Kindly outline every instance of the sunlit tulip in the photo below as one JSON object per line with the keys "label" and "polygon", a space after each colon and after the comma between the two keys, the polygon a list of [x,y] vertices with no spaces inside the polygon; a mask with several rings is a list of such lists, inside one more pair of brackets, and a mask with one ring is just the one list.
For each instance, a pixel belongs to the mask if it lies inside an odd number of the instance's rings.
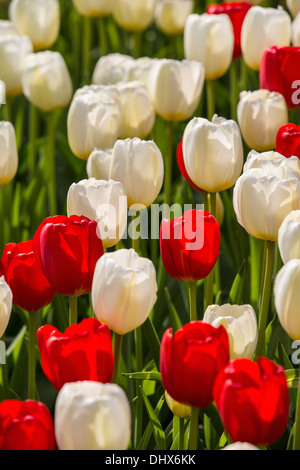
{"label": "sunlit tulip", "polygon": [[113,16],[116,23],[123,29],[134,32],[144,31],[150,26],[153,21],[156,2],[156,0],[143,0],[142,2],[139,0],[115,0],[115,3],[113,11]]}
{"label": "sunlit tulip", "polygon": [[1,276],[0,279],[0,338],[2,337],[6,329],[10,319],[12,308],[12,292],[10,288],[5,280],[4,276]]}
{"label": "sunlit tulip", "polygon": [[300,11],[300,4],[298,0],[286,0],[286,5],[288,10],[293,18],[295,18]]}
{"label": "sunlit tulip", "polygon": [[92,83],[98,85],[109,85],[119,83],[117,82],[127,81],[127,70],[129,66],[135,63],[134,58],[128,55],[123,54],[119,53],[112,53],[100,57],[97,62],[93,74],[92,79]]}
{"label": "sunlit tulip", "polygon": [[270,171],[276,170],[276,168],[282,167],[289,168],[294,171],[300,175],[300,161],[298,157],[293,156],[287,159],[285,156],[275,151],[268,151],[260,153],[252,149],[249,153],[245,162],[243,172],[245,172],[248,170],[257,168],[260,169],[264,169],[267,173],[269,167]]}
{"label": "sunlit tulip", "polygon": [[300,160],[300,127],[293,123],[287,123],[281,127],[278,131],[276,138],[276,151],[284,155],[287,159],[293,156],[297,156]]}
{"label": "sunlit tulip", "polygon": [[60,28],[60,9],[58,0],[12,0],[9,6],[9,16],[11,20],[15,25],[20,33],[20,34],[29,36],[36,51],[50,48],[57,40]]}
{"label": "sunlit tulip", "polygon": [[152,81],[151,73],[152,69],[161,59],[149,57],[140,57],[132,61],[128,62],[126,76],[128,81],[139,81],[143,82],[149,91],[152,89],[152,85],[151,81]]}
{"label": "sunlit tulip", "polygon": [[107,326],[100,323],[96,318],[85,318],[79,322],[71,325],[62,333],[55,327],[49,324],[41,326],[37,331],[37,343],[41,357],[41,366],[44,373],[55,389],[59,391],[65,383],[74,382],[80,380],[94,380],[102,383],[111,382],[114,368],[114,362],[112,341],[110,332]]}
{"label": "sunlit tulip", "polygon": [[196,14],[189,15],[185,23],[184,34],[184,50],[186,59],[198,61],[203,64],[205,71],[205,78],[209,80],[215,79],[224,75],[228,69],[232,60],[234,45],[234,37],[233,28],[230,18],[225,14],[209,14],[205,13],[200,15]]}
{"label": "sunlit tulip", "polygon": [[300,339],[300,291],[299,287],[300,277],[300,259],[291,259],[285,263],[276,276],[274,286],[274,298],[275,308],[281,325],[288,335],[293,339],[299,341]]}
{"label": "sunlit tulip", "polygon": [[210,121],[204,118],[193,118],[187,125],[184,131],[183,138],[183,156],[186,170],[193,183],[204,191],[213,192],[218,192],[232,187],[241,173],[243,165],[243,148],[242,139],[238,125],[235,121],[216,116]]}
{"label": "sunlit tulip", "polygon": [[109,149],[103,150],[94,150],[89,156],[87,161],[86,168],[88,178],[94,178],[97,180],[109,180],[110,166],[112,156],[113,148]]}
{"label": "sunlit tulip", "polygon": [[244,139],[249,148],[262,152],[268,150],[274,149],[276,144],[276,138],[279,128],[288,121],[288,111],[285,99],[280,93],[260,89],[258,90],[241,92],[239,102],[237,108],[237,117],[241,132]]}
{"label": "sunlit tulip", "polygon": [[292,211],[286,216],[281,225],[278,232],[278,246],[283,263],[287,263],[290,259],[300,259],[300,210]]}
{"label": "sunlit tulip", "polygon": [[203,321],[211,324],[216,327],[223,325],[227,332],[229,338],[230,356],[231,359],[235,359],[241,357],[251,358],[255,351],[258,337],[258,331],[255,311],[251,305],[236,305],[224,304],[222,305],[212,305],[208,306],[204,314]]}
{"label": "sunlit tulip", "polygon": [[32,44],[28,36],[11,35],[5,36],[0,36],[0,61],[1,65],[0,70],[0,78],[5,84],[7,97],[20,95],[22,92],[22,75],[25,57],[33,52]]}
{"label": "sunlit tulip", "polygon": [[8,20],[5,20],[1,19],[0,22],[0,37],[3,38],[4,36],[19,35],[20,35],[19,31],[18,30],[12,21]]}
{"label": "sunlit tulip", "polygon": [[0,447],[1,450],[32,450],[47,451],[56,450],[56,445],[54,429],[54,424],[52,416],[49,410],[44,403],[31,400],[27,400],[23,401],[14,399],[3,400],[0,404],[0,426],[1,430]]}
{"label": "sunlit tulip", "polygon": [[242,26],[241,35],[241,46],[243,57],[247,65],[252,69],[259,70],[263,53],[265,49],[275,45],[280,47],[289,46],[291,39],[291,20],[289,14],[282,8],[269,8],[258,6],[253,6],[247,13]]}
{"label": "sunlit tulip", "polygon": [[67,210],[68,216],[73,215],[83,215],[97,222],[104,248],[107,248],[116,245],[123,235],[126,229],[128,209],[127,206],[127,197],[123,185],[119,182],[114,181],[98,180],[94,178],[90,178],[72,184],[68,190],[67,199]]}
{"label": "sunlit tulip", "polygon": [[186,19],[193,11],[193,0],[158,0],[157,5],[155,11],[155,23],[159,30],[168,35],[175,35],[180,34],[183,32]]}
{"label": "sunlit tulip", "polygon": [[277,241],[279,228],[287,214],[293,210],[300,209],[300,179],[299,174],[287,167],[275,167],[271,165],[266,169],[251,169],[243,173],[238,179],[235,185],[233,193],[233,206],[239,223],[249,234],[256,238],[272,241]]}
{"label": "sunlit tulip", "polygon": [[226,450],[233,451],[231,450],[244,451],[251,451],[256,450],[254,451],[260,450],[258,447],[253,445],[246,442],[236,442],[229,444],[222,449],[222,450]]}
{"label": "sunlit tulip", "polygon": [[157,288],[155,268],[151,260],[138,255],[136,251],[132,249],[123,249],[109,253],[105,253],[97,263],[95,269],[92,287],[92,302],[94,311],[98,320],[108,325],[111,330],[121,335],[123,335],[133,330],[145,322],[149,315],[156,301]]}
{"label": "sunlit tulip", "polygon": [[199,103],[205,78],[203,65],[197,61],[165,59],[161,59],[153,62],[148,78],[148,85],[150,93],[156,113],[168,121],[180,121],[185,120],[191,117],[195,111]]}
{"label": "sunlit tulip", "polygon": [[9,183],[15,176],[17,172],[18,166],[18,154],[15,131],[14,126],[10,122],[2,121],[0,123],[0,186]]}
{"label": "sunlit tulip", "polygon": [[223,326],[216,328],[209,324],[201,321],[194,321],[184,325],[173,334],[171,328],[165,331],[161,342],[160,363],[160,369],[163,386],[170,396],[177,401],[198,408],[204,408],[210,405],[212,401],[213,386],[217,375],[229,360],[229,353],[228,336]]}
{"label": "sunlit tulip", "polygon": [[191,413],[191,407],[188,405],[180,403],[172,398],[169,394],[168,392],[165,392],[166,403],[174,415],[180,418],[184,418],[189,416]]}
{"label": "sunlit tulip", "polygon": [[122,388],[114,384],[103,384],[92,381],[81,381],[77,382],[65,384],[59,393],[56,400],[54,414],[55,432],[57,443],[59,450],[126,450],[129,446],[131,427],[131,417],[130,406],[126,395]]}
{"label": "sunlit tulip", "polygon": [[240,441],[259,446],[275,443],[282,436],[288,423],[290,400],[286,376],[283,367],[266,358],[262,357],[255,362],[247,358],[231,360],[218,375],[214,384],[213,397],[225,428],[233,442]]}
{"label": "sunlit tulip", "polygon": [[74,6],[81,15],[88,17],[102,17],[110,15],[113,11],[114,5],[115,0],[72,0]]}
{"label": "sunlit tulip", "polygon": [[44,51],[32,54],[27,56],[24,62],[24,68],[22,76],[22,86],[24,94],[29,101],[35,106],[45,112],[49,112],[66,107],[71,102],[73,91],[73,87],[70,75],[63,57],[61,54],[55,51]]}
{"label": "sunlit tulip", "polygon": [[95,152],[93,158],[98,161],[93,165],[97,169],[96,172],[91,171],[89,175],[99,179],[109,179],[121,182],[124,187],[128,202],[128,207],[134,206],[137,210],[140,207],[148,207],[155,201],[162,187],[164,174],[164,167],[162,155],[154,141],[148,141],[137,138],[131,139],[117,140],[113,148],[112,152]]}

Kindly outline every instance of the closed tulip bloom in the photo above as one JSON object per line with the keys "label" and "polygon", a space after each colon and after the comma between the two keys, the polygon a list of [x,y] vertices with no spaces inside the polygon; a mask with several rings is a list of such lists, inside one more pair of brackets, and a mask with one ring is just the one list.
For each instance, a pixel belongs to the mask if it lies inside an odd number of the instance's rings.
{"label": "closed tulip bloom", "polygon": [[220,227],[215,217],[206,211],[194,210],[189,210],[184,212],[182,217],[176,217],[171,220],[165,219],[162,220],[160,231],[160,248],[161,258],[165,268],[169,275],[175,279],[188,282],[196,281],[205,278],[212,270],[218,258],[220,247]]}
{"label": "closed tulip bloom", "polygon": [[48,408],[41,402],[30,400],[23,401],[15,399],[9,399],[0,402],[0,426],[1,430],[0,445],[0,450],[56,450],[56,444],[53,418]]}
{"label": "closed tulip bloom", "polygon": [[13,304],[29,312],[37,311],[51,303],[54,297],[55,293],[52,287],[43,272],[38,255],[34,249],[33,241],[29,240],[21,243],[10,243],[5,246],[2,255],[2,263],[4,270],[4,277],[12,292],[13,298]]}
{"label": "closed tulip bloom", "polygon": [[251,235],[256,238],[272,241],[277,241],[279,228],[284,219],[290,211],[300,209],[300,181],[299,174],[288,168],[269,166],[267,171],[264,169],[251,169],[242,174],[236,183],[233,193],[233,207],[240,225]]}
{"label": "closed tulip bloom", "polygon": [[18,30],[12,21],[8,20],[5,20],[1,19],[0,22],[0,37],[2,38],[5,36],[10,36],[15,35],[20,36],[20,34]]}
{"label": "closed tulip bloom", "polygon": [[10,319],[12,308],[12,292],[3,275],[0,278],[0,338],[2,337],[6,329]]}
{"label": "closed tulip bloom", "polygon": [[213,386],[217,375],[229,360],[229,353],[228,336],[223,326],[216,328],[209,324],[199,321],[195,321],[186,324],[173,334],[171,328],[167,329],[162,337],[160,356],[160,369],[163,386],[170,396],[177,401],[200,409],[205,408],[211,404],[213,399]]}
{"label": "closed tulip bloom", "polygon": [[130,406],[126,395],[122,388],[114,384],[103,384],[92,381],[81,381],[77,382],[65,384],[58,394],[55,405],[54,418],[56,439],[59,450],[127,450],[130,441],[131,417]]}
{"label": "closed tulip bloom", "polygon": [[96,85],[111,85],[116,83],[121,82],[127,81],[127,71],[129,66],[135,63],[134,58],[128,55],[123,54],[119,53],[112,53],[106,55],[99,58],[94,69],[92,79],[92,83]]}
{"label": "closed tulip bloom", "polygon": [[115,0],[113,15],[115,22],[123,29],[133,32],[138,32],[146,30],[150,26],[153,21],[154,17],[154,13],[156,2],[156,0],[145,0],[142,2],[139,0]]}
{"label": "closed tulip bloom", "polygon": [[205,75],[203,65],[197,61],[166,59],[160,59],[152,63],[148,78],[148,85],[154,108],[157,114],[168,121],[182,121],[191,117],[197,108],[202,93]]}
{"label": "closed tulip bloom", "polygon": [[87,318],[76,324],[70,325],[62,334],[58,329],[51,325],[44,325],[37,330],[37,342],[41,357],[41,364],[43,371],[55,389],[59,391],[65,383],[73,382],[81,380],[92,380],[104,383],[111,382],[114,368],[114,361],[111,335],[109,330],[106,325],[102,324],[95,318]]}
{"label": "closed tulip bloom", "polygon": [[292,156],[296,156],[300,160],[300,127],[293,123],[287,123],[280,127],[277,134],[276,139],[276,151],[288,158]]}
{"label": "closed tulip bloom", "polygon": [[276,168],[282,167],[283,168],[288,168],[292,170],[300,175],[300,161],[298,157],[293,156],[287,159],[284,155],[276,151],[268,151],[260,153],[254,150],[249,152],[243,168],[244,173],[249,170],[257,168],[265,170],[266,172],[271,171],[276,171]]}
{"label": "closed tulip bloom", "polygon": [[119,182],[108,180],[98,180],[94,178],[90,178],[72,184],[68,190],[67,199],[67,210],[68,216],[75,215],[79,216],[83,215],[88,218],[97,222],[104,249],[116,245],[123,235],[126,229],[128,212],[127,203],[127,197],[123,185]]}
{"label": "closed tulip bloom", "polygon": [[22,76],[22,85],[24,94],[31,103],[38,108],[47,113],[68,106],[72,98],[73,91],[73,87],[70,75],[65,62],[61,54],[55,51],[44,51],[37,53],[28,55],[24,62],[24,68]]}
{"label": "closed tulip bloom", "polygon": [[9,183],[15,176],[17,172],[19,159],[18,154],[16,139],[15,130],[13,126],[10,122],[2,121],[0,124],[0,186]]}
{"label": "closed tulip bloom", "polygon": [[127,197],[128,207],[140,208],[150,206],[155,200],[159,194],[162,187],[164,174],[164,167],[162,155],[154,141],[142,140],[137,138],[129,139],[117,140],[114,146],[111,155],[109,159],[110,154],[104,153],[98,154],[97,168],[101,179],[109,179],[121,182],[123,184]]}
{"label": "closed tulip bloom", "polygon": [[103,150],[94,150],[90,155],[87,160],[86,169],[88,178],[94,178],[97,180],[109,180],[110,165],[112,156],[113,148],[109,149]]}
{"label": "closed tulip bloom", "polygon": [[289,14],[282,8],[269,8],[258,6],[253,6],[247,13],[244,20],[241,32],[241,47],[244,60],[249,67],[254,70],[259,70],[264,50],[275,45],[279,47],[289,46],[291,39],[291,20]]}
{"label": "closed tulip bloom", "polygon": [[159,30],[166,34],[171,36],[181,34],[184,30],[185,22],[187,18],[193,11],[193,1],[189,0],[159,0],[156,7],[155,12],[155,23]]}
{"label": "closed tulip bloom", "polygon": [[288,9],[288,10],[293,18],[295,18],[300,11],[300,5],[298,0],[286,0],[286,5]]}
{"label": "closed tulip bloom", "polygon": [[231,444],[229,444],[222,449],[222,450],[226,450],[233,451],[231,450],[244,451],[251,451],[256,450],[254,451],[260,450],[258,447],[253,445],[246,442],[235,442]]}
{"label": "closed tulip bloom", "polygon": [[74,6],[81,15],[88,17],[103,17],[107,16],[111,14],[114,8],[115,0],[72,0]]}
{"label": "closed tulip bloom", "polygon": [[107,93],[103,92],[103,89],[99,90],[84,87],[83,89],[77,91],[74,96],[69,109],[67,120],[67,129],[69,145],[73,153],[80,159],[87,160],[90,154],[96,149],[101,149],[112,148],[118,138],[120,133],[121,117],[119,106]]}
{"label": "closed tulip bloom", "polygon": [[232,441],[243,441],[255,446],[273,444],[281,437],[285,430],[288,422],[290,401],[289,394],[285,372],[283,368],[267,358],[258,358],[257,363],[247,358],[241,358],[230,361],[219,374],[215,381],[213,394],[215,403],[223,422],[224,426]]}
{"label": "closed tulip bloom", "polygon": [[279,229],[278,236],[278,246],[283,263],[287,263],[290,259],[300,259],[300,210],[296,210],[290,212],[285,218],[282,223]]}
{"label": "closed tulip bloom", "polygon": [[235,359],[241,357],[251,358],[255,352],[258,336],[258,332],[256,316],[255,312],[251,305],[236,305],[225,304],[221,305],[212,305],[208,306],[204,314],[203,321],[211,324],[216,327],[223,325],[227,332],[229,339],[230,355],[230,359]]}
{"label": "closed tulip bloom", "polygon": [[189,15],[185,23],[184,34],[184,51],[186,60],[198,61],[203,64],[205,71],[205,79],[210,80],[217,79],[226,73],[231,63],[234,49],[234,35],[233,28],[230,18],[225,14],[211,14],[205,13],[200,15],[196,14]]}
{"label": "closed tulip bloom", "polygon": [[300,47],[293,46],[287,47],[280,47],[275,46],[265,49],[262,57],[259,75],[260,87],[272,91],[277,91],[283,95],[289,109],[299,108],[300,103],[300,94],[299,90],[300,84],[298,70],[300,66]]}
{"label": "closed tulip bloom", "polygon": [[292,24],[292,45],[295,46],[299,47],[300,45],[300,14],[297,14],[297,15],[293,21]]}
{"label": "closed tulip bloom", "polygon": [[97,263],[95,269],[92,287],[92,303],[95,314],[99,321],[104,322],[113,331],[121,335],[123,335],[133,330],[145,322],[149,315],[156,301],[157,295],[157,291],[156,274],[154,266],[151,260],[139,256],[135,250],[131,249],[123,249],[109,253],[105,253]]}
{"label": "closed tulip bloom", "polygon": [[288,111],[285,99],[279,92],[271,92],[267,90],[260,89],[258,90],[241,92],[239,102],[237,108],[237,116],[242,135],[248,147],[261,152],[268,150],[274,149],[276,144],[276,138],[279,128],[288,121]]}
{"label": "closed tulip bloom", "polygon": [[104,254],[103,246],[97,226],[97,222],[86,217],[76,215],[68,217],[62,215],[47,218],[41,223],[34,235],[34,246],[39,255],[42,267],[46,276],[53,288],[58,294],[66,296],[77,296],[86,294],[91,292],[92,281],[95,267],[97,260]]}
{"label": "closed tulip bloom", "polygon": [[0,74],[0,79],[5,83],[6,93],[7,97],[13,97],[22,94],[22,76],[25,57],[33,52],[32,44],[28,36],[11,35],[5,36],[0,35],[0,61],[1,65]]}
{"label": "closed tulip bloom", "polygon": [[191,413],[191,407],[188,405],[180,403],[175,400],[165,391],[165,394],[166,402],[168,406],[174,415],[180,418],[184,418],[189,416]]}
{"label": "closed tulip bloom", "polygon": [[58,0],[12,0],[9,6],[9,17],[22,35],[28,35],[30,38],[36,51],[50,48],[57,40],[60,28],[60,9]]}
{"label": "closed tulip bloom", "polygon": [[300,297],[299,292],[300,270],[300,259],[297,258],[288,260],[279,271],[276,276],[274,286],[274,299],[275,307],[280,324],[287,334],[294,340],[300,341],[300,313],[299,309],[300,303],[299,304]]}
{"label": "closed tulip bloom", "polygon": [[238,126],[235,121],[216,116],[210,121],[204,118],[193,118],[187,125],[184,131],[183,138],[183,156],[186,170],[193,183],[204,191],[211,192],[218,192],[232,187],[241,173],[243,165],[243,146],[241,134]]}

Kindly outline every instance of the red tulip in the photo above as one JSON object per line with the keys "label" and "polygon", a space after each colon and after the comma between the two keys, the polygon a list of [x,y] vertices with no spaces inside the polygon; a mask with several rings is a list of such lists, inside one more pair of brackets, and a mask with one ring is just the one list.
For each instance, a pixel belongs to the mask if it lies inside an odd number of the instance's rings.
{"label": "red tulip", "polygon": [[65,383],[87,380],[102,382],[102,383],[111,382],[113,374],[114,362],[111,334],[107,326],[94,318],[86,318],[79,323],[69,326],[63,334],[54,327],[50,325],[44,325],[37,330],[37,342],[41,356],[41,365],[45,374],[56,390],[59,391]]}
{"label": "red tulip", "polygon": [[53,300],[55,293],[44,274],[38,256],[33,248],[33,240],[19,243],[10,243],[5,246],[2,257],[2,267],[6,281],[11,289],[13,296],[13,304],[27,311],[32,312],[40,309],[46,306]]}
{"label": "red tulip", "polygon": [[209,324],[201,321],[194,321],[183,325],[173,336],[171,327],[164,333],[161,345],[160,368],[163,386],[170,396],[178,402],[202,409],[210,405],[213,398],[213,387],[216,376],[229,360],[229,345],[227,332],[223,326],[216,328]]}
{"label": "red tulip", "polygon": [[48,409],[43,403],[31,400],[20,401],[16,399],[2,401],[0,404],[0,450],[56,450],[56,446],[53,419]]}
{"label": "red tulip", "polygon": [[182,175],[189,185],[193,188],[198,191],[203,191],[196,185],[195,185],[187,173],[183,157],[182,142],[182,140],[178,143],[176,155],[177,157],[177,163],[180,171]]}
{"label": "red tulip", "polygon": [[220,226],[215,217],[208,212],[194,209],[184,212],[183,217],[173,218],[170,222],[167,218],[162,220],[160,231],[160,248],[162,261],[167,272],[175,279],[189,282],[199,280],[205,278],[212,270],[218,258],[220,247]]}
{"label": "red tulip", "polygon": [[213,393],[215,402],[220,414],[225,428],[233,441],[247,442],[256,445],[265,445],[274,443],[281,437],[286,428],[289,414],[289,393],[284,369],[267,358],[258,358],[257,363],[249,359],[242,358],[230,361],[220,373],[216,380]]}
{"label": "red tulip", "polygon": [[293,123],[289,123],[280,127],[277,133],[276,140],[276,152],[277,152],[283,155],[287,158],[289,158],[292,156],[297,156],[300,160],[300,127]]}
{"label": "red tulip", "polygon": [[243,22],[246,15],[248,11],[251,7],[251,3],[245,2],[232,2],[224,3],[226,2],[218,4],[212,4],[207,7],[206,12],[209,14],[227,14],[231,21],[233,27],[234,35],[234,48],[233,57],[236,58],[242,56],[241,45],[241,31]]}
{"label": "red tulip", "polygon": [[265,50],[262,57],[259,76],[260,84],[260,88],[281,93],[285,98],[288,108],[291,109],[296,108],[300,106],[300,78],[299,74],[300,66],[300,47],[293,46],[287,47],[280,47],[274,46]]}
{"label": "red tulip", "polygon": [[34,236],[34,245],[39,253],[41,264],[45,274],[53,288],[58,294],[66,296],[77,296],[90,293],[95,265],[97,261],[104,253],[103,246],[97,227],[97,222],[84,217],[73,216],[67,217],[61,215],[47,218],[39,227]]}

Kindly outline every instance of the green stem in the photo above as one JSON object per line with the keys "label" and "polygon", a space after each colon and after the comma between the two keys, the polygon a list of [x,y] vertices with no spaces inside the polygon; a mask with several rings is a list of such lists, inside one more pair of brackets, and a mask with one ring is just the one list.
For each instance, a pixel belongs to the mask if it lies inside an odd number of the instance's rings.
{"label": "green stem", "polygon": [[238,71],[237,69],[238,63],[236,59],[233,59],[230,68],[230,86],[231,90],[230,95],[231,115],[231,119],[232,119],[236,121],[237,119],[237,106],[239,97],[238,78]]}
{"label": "green stem", "polygon": [[300,380],[298,380],[297,400],[296,404],[295,423],[295,427],[293,443],[293,450],[300,450]]}
{"label": "green stem", "polygon": [[190,312],[190,321],[196,321],[197,319],[197,315],[196,296],[196,282],[189,282],[189,292]]}
{"label": "green stem", "polygon": [[133,57],[136,59],[140,57],[141,53],[141,32],[136,32],[134,33],[133,34]]}
{"label": "green stem", "polygon": [[119,379],[119,375],[121,356],[121,352],[123,339],[123,335],[118,334],[114,332],[114,373],[112,382],[116,384],[118,384]]}
{"label": "green stem", "polygon": [[54,113],[50,112],[47,116],[48,134],[48,185],[49,199],[50,215],[53,216],[57,214],[57,210],[56,187],[56,179],[55,156],[55,140],[54,117]]}
{"label": "green stem", "polygon": [[184,450],[184,442],[185,424],[185,419],[183,418],[179,418],[179,439],[178,450]]}
{"label": "green stem", "polygon": [[251,304],[256,310],[258,306],[259,297],[261,289],[261,275],[263,267],[262,258],[262,253],[260,247],[260,242],[262,241],[254,237],[250,236],[250,269],[251,283],[250,292]]}
{"label": "green stem", "polygon": [[29,338],[28,361],[28,398],[34,400],[36,399],[36,312],[28,312],[28,332]]}
{"label": "green stem", "polygon": [[87,84],[89,82],[90,78],[91,51],[91,47],[92,19],[88,17],[83,17],[83,40],[82,44],[83,48],[83,56],[82,60],[83,68],[82,67],[83,76],[82,78],[83,84]]}
{"label": "green stem", "polygon": [[108,52],[106,30],[106,17],[101,17],[99,20],[99,32],[100,48],[100,52],[99,56],[103,56],[107,55]]}
{"label": "green stem", "polygon": [[273,270],[274,260],[275,242],[267,240],[266,239],[264,248],[265,256],[265,262],[263,276],[263,286],[260,301],[258,340],[256,351],[256,357],[263,356],[265,355],[265,332],[267,325],[269,307],[271,290]]}
{"label": "green stem", "polygon": [[5,116],[5,120],[9,122],[12,122],[12,98],[10,97],[6,97],[6,103],[3,105],[4,109]]}
{"label": "green stem", "polygon": [[[136,405],[135,426],[134,438],[135,444],[136,449],[139,443],[142,436],[143,420],[143,402],[142,397],[140,391],[140,386],[142,385],[142,381],[136,379],[136,391],[137,401]],[[141,372],[143,368],[142,347],[142,334],[141,327],[139,327],[134,330],[135,337],[136,365],[136,370]]]}
{"label": "green stem", "polygon": [[77,324],[78,319],[77,304],[77,296],[70,296],[69,299],[69,325],[76,324]]}
{"label": "green stem", "polygon": [[165,173],[164,196],[164,201],[167,206],[170,206],[171,202],[172,175],[173,155],[173,144],[174,124],[172,121],[167,121],[167,150],[165,166]]}
{"label": "green stem", "polygon": [[32,104],[30,104],[29,119],[29,137],[30,143],[28,155],[29,177],[31,181],[33,177],[34,177],[36,169],[36,149],[37,129],[38,117],[37,108]]}
{"label": "green stem", "polygon": [[[205,279],[205,289],[204,308],[204,312],[208,306],[213,304],[213,300],[214,298],[213,294],[214,280],[215,275],[214,274],[214,267],[211,272],[209,274]],[[215,216],[216,214],[216,193],[209,193],[208,196],[208,210],[211,214]]]}
{"label": "green stem", "polygon": [[198,430],[199,412],[197,408],[193,407],[192,408],[190,422],[189,436],[189,440],[188,449],[191,450],[197,450],[198,444]]}
{"label": "green stem", "polygon": [[207,80],[206,83],[207,104],[207,118],[210,122],[211,121],[213,116],[215,113],[215,106],[214,87],[214,80]]}

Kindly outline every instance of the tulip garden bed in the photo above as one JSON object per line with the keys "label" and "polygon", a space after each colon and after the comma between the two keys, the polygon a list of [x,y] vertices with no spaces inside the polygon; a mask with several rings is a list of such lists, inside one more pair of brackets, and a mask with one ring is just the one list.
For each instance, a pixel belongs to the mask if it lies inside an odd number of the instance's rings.
{"label": "tulip garden bed", "polygon": [[200,0],[0,0],[0,371],[0,450],[198,451],[203,450],[300,450],[300,310],[300,120],[300,5],[298,0],[271,0],[225,3]]}

